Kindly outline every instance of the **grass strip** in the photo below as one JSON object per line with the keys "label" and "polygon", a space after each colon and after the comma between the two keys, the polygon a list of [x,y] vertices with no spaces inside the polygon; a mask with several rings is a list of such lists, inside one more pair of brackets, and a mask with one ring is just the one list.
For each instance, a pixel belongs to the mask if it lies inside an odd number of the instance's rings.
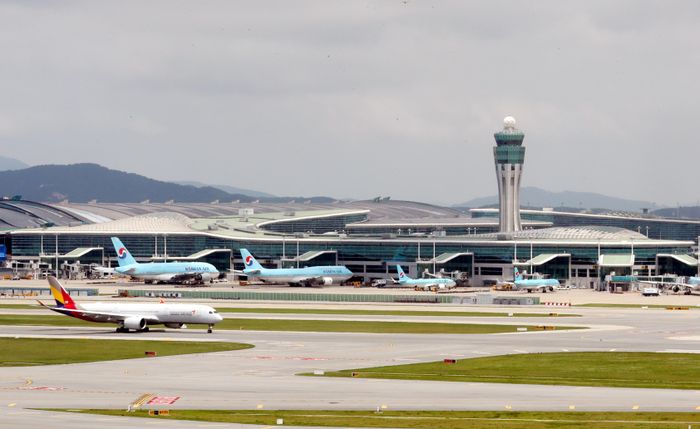
{"label": "grass strip", "polygon": [[17,338],[0,338],[0,367],[15,366],[24,366],[79,363],[122,359],[143,358],[146,351],[154,351],[159,356],[165,356],[196,353],[204,353],[245,349],[253,347],[249,344],[222,342],[205,342],[129,340],[69,339]]}
{"label": "grass strip", "polygon": [[[419,316],[472,317],[510,317],[508,312],[467,312],[445,311],[379,310],[326,309],[307,309],[285,308],[239,308],[217,307],[218,313],[256,313],[279,314],[328,314],[351,315],[369,315],[392,316]],[[572,314],[551,312],[549,313],[510,313],[514,317],[581,317],[577,314]]]}
{"label": "grass strip", "polygon": [[39,309],[42,307],[37,304],[36,305],[32,304],[7,304],[3,303],[1,304],[0,305],[0,309]]}
{"label": "grass strip", "polygon": [[[482,334],[516,332],[518,327],[517,325],[482,324],[403,322],[324,320],[266,319],[244,319],[226,318],[215,326],[215,329],[230,330],[285,331],[306,332],[335,332],[417,334]],[[65,316],[57,315],[0,315],[0,325],[77,326],[84,326],[99,327],[99,324]],[[204,329],[205,325],[187,325],[195,329]],[[556,330],[571,329],[580,329],[573,327],[556,327]],[[538,330],[536,326],[529,326],[528,330]],[[101,326],[110,326],[105,323]]]}
{"label": "grass strip", "polygon": [[647,388],[688,389],[700,389],[700,355],[689,353],[611,352],[566,352],[564,353],[540,353],[508,355],[457,360],[453,365],[440,362],[422,363],[326,372],[324,376],[422,380],[526,384]]}
{"label": "grass strip", "polygon": [[170,410],[170,416],[149,416],[147,410],[140,410],[134,413],[128,413],[122,410],[90,410],[69,410],[73,412],[102,415],[187,420],[209,422],[266,425],[274,426],[279,418],[284,419],[284,425],[295,426],[312,426],[374,428],[455,429],[550,429],[554,428],[571,429],[588,429],[592,427],[606,429],[657,429],[678,429],[700,424],[700,413],[664,412],[555,412],[471,411],[386,411],[379,413],[368,411],[342,411],[288,410],[271,411],[259,410]]}

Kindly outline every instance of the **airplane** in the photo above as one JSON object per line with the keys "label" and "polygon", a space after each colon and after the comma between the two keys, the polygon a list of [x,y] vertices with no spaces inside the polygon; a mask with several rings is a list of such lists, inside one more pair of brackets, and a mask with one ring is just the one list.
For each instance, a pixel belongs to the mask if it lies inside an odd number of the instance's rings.
{"label": "airplane", "polygon": [[208,333],[212,333],[214,325],[224,319],[213,307],[199,304],[167,304],[162,302],[158,304],[144,303],[109,303],[101,302],[76,304],[57,279],[50,275],[48,279],[51,291],[57,306],[51,307],[38,300],[40,305],[55,312],[87,321],[102,323],[114,323],[118,325],[116,332],[128,332],[132,330],[142,332],[148,332],[149,326],[161,324],[169,328],[186,328],[186,323],[193,324],[208,324]]}
{"label": "airplane", "polygon": [[454,280],[447,278],[415,279],[408,277],[403,270],[400,265],[396,265],[399,279],[397,280],[399,285],[413,287],[417,290],[429,290],[436,291],[439,289],[450,289],[456,287],[456,283]]}
{"label": "airplane", "polygon": [[694,292],[700,292],[700,277],[688,277],[684,283],[684,281],[674,282],[656,282],[644,280],[645,281],[639,281],[639,283],[648,284],[671,291],[675,293],[683,292],[683,294],[688,295],[692,294]]}
{"label": "airplane", "polygon": [[243,259],[245,267],[243,271],[236,271],[237,273],[245,275],[249,278],[254,279],[258,279],[267,283],[287,283],[291,286],[303,286],[326,285],[339,284],[353,276],[352,272],[344,266],[316,266],[301,268],[271,269],[262,267],[246,248],[241,248],[240,252]]}
{"label": "airplane", "polygon": [[118,265],[115,269],[117,273],[144,280],[147,285],[155,281],[179,283],[186,282],[203,283],[207,281],[212,282],[221,275],[216,268],[211,264],[203,262],[171,262],[149,263],[137,263],[133,257],[120,240],[116,237],[111,237],[117,255]]}
{"label": "airplane", "polygon": [[514,282],[503,282],[512,286],[516,290],[525,290],[530,294],[533,290],[545,293],[548,291],[554,292],[555,288],[560,286],[559,280],[555,279],[540,278],[524,279],[522,274],[520,274],[518,268],[514,267]]}

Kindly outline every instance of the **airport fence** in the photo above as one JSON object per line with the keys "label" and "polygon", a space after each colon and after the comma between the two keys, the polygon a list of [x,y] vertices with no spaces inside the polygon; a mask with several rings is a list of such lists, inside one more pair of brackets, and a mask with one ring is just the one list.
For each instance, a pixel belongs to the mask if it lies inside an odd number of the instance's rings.
{"label": "airport fence", "polygon": [[421,295],[377,294],[349,294],[274,292],[234,291],[188,291],[166,290],[119,289],[120,296],[167,298],[210,299],[233,300],[289,301],[324,302],[364,302],[387,303],[454,303],[454,296],[431,295],[429,296]]}

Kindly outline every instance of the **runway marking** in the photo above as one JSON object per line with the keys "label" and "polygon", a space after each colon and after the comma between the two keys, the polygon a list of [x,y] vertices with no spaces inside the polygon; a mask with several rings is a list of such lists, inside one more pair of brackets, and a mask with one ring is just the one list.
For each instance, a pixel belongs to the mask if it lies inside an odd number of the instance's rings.
{"label": "runway marking", "polygon": [[510,410],[512,410],[512,406],[510,405],[505,405],[505,409]]}
{"label": "runway marking", "polygon": [[155,396],[147,402],[147,405],[171,405],[175,403],[179,398],[180,400],[180,396]]}
{"label": "runway marking", "polygon": [[53,391],[66,390],[66,388],[62,387],[37,386],[21,386],[23,387],[18,387],[17,390],[34,390],[49,391]]}
{"label": "runway marking", "polygon": [[258,404],[256,407],[256,409],[263,409],[263,404]]}
{"label": "runway marking", "polygon": [[613,352],[614,352],[618,349],[613,348],[608,351]]}
{"label": "runway marking", "polygon": [[150,393],[146,393],[142,395],[129,405],[129,409],[136,409],[140,407],[155,397],[155,395]]}
{"label": "runway marking", "polygon": [[560,349],[564,352],[568,352],[570,350],[568,349]]}
{"label": "runway marking", "polygon": [[575,410],[576,408],[576,406],[574,405],[569,405],[568,409],[571,410]]}
{"label": "runway marking", "polygon": [[523,353],[527,354],[528,352],[524,350],[516,349],[512,350],[517,353]]}
{"label": "runway marking", "polygon": [[281,357],[267,356],[256,356],[252,359],[263,360],[290,360],[313,361],[326,361],[330,358],[317,357],[295,356],[285,356]]}
{"label": "runway marking", "polygon": [[632,408],[632,410],[638,410],[640,408],[639,405],[633,405]]}
{"label": "runway marking", "polygon": [[11,407],[17,406],[16,405],[16,403],[10,403],[6,406]]}
{"label": "runway marking", "polygon": [[700,350],[696,349],[667,349],[659,351],[659,353],[692,353],[696,354],[700,353]]}

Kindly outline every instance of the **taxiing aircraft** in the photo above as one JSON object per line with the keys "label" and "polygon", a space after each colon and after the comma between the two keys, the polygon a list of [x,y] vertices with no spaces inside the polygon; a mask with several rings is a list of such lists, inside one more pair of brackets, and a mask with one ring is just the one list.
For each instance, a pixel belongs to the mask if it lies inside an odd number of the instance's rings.
{"label": "taxiing aircraft", "polygon": [[539,291],[546,294],[547,290],[551,292],[561,285],[557,279],[539,278],[524,279],[522,274],[520,274],[518,268],[514,267],[514,282],[506,282],[504,283],[512,285],[515,290],[526,290],[529,294],[533,291]]}
{"label": "taxiing aircraft", "polygon": [[398,279],[398,284],[404,286],[413,287],[417,290],[429,290],[436,291],[439,289],[450,289],[456,287],[456,283],[454,280],[447,278],[414,279],[406,275],[400,265],[397,265]]}
{"label": "taxiing aircraft", "polygon": [[144,303],[107,303],[101,302],[76,304],[57,279],[51,275],[48,279],[52,294],[56,302],[56,306],[50,307],[39,301],[41,305],[53,311],[72,317],[88,321],[103,323],[114,323],[118,325],[116,332],[127,332],[131,330],[145,332],[149,330],[149,326],[161,324],[169,328],[185,328],[187,324],[203,324],[208,325],[208,333],[211,333],[214,325],[224,319],[212,307],[198,304],[176,304],[160,303],[156,304]]}
{"label": "taxiing aircraft", "polygon": [[117,273],[144,280],[147,284],[155,281],[179,283],[187,282],[198,283],[210,282],[219,277],[219,272],[212,264],[201,262],[172,262],[150,263],[137,263],[133,257],[120,240],[116,237],[111,237],[116,252],[119,267],[114,269]]}
{"label": "taxiing aircraft", "polygon": [[303,286],[326,285],[339,284],[353,276],[352,272],[344,266],[316,266],[300,268],[270,269],[262,267],[247,249],[241,249],[240,251],[244,262],[244,270],[236,273],[245,275],[251,279],[257,279],[269,283],[287,283],[291,286]]}

